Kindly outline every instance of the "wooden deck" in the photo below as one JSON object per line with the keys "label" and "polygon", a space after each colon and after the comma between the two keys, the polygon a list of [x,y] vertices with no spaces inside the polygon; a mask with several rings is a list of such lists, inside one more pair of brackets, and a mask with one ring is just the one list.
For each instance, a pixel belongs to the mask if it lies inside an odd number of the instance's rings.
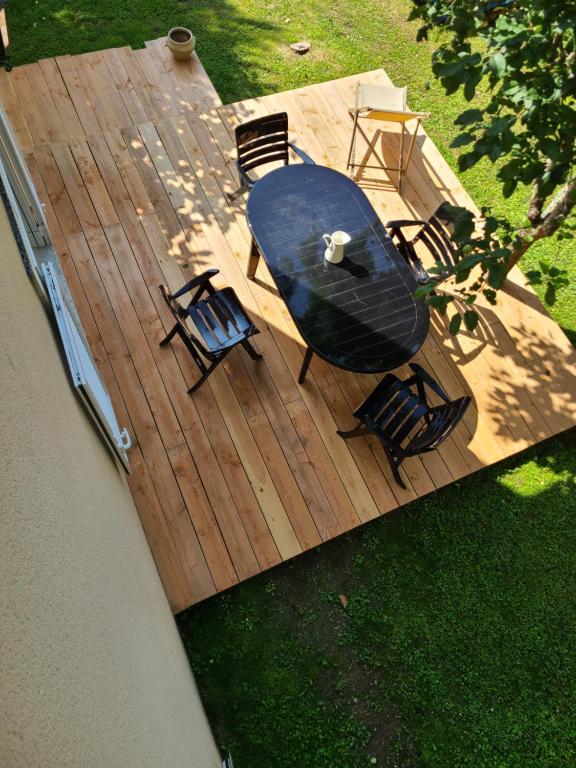
{"label": "wooden deck", "polygon": [[[434,373],[452,396],[467,392],[474,398],[464,423],[438,452],[406,462],[409,490],[394,485],[379,445],[373,439],[341,440],[335,430],[352,426],[351,412],[375,384],[375,378],[335,370],[315,358],[304,386],[296,384],[304,347],[262,261],[255,282],[245,279],[249,240],[242,199],[230,208],[223,195],[236,187],[232,133],[236,123],[267,112],[287,110],[294,140],[319,162],[343,170],[352,125],[347,113],[356,80],[388,83],[382,70],[223,107],[197,57],[187,64],[173,63],[159,40],[138,51],[125,48],[43,61],[0,74],[0,95],[45,206],[49,224],[96,362],[102,371],[121,422],[132,434],[130,486],[171,606],[176,612],[359,525],[576,424],[576,358],[569,343],[516,270],[497,307],[484,307],[477,332],[450,338],[442,318],[433,314],[430,336],[416,359]],[[265,359],[259,363],[236,351],[195,396],[185,394],[197,374],[180,342],[162,349],[157,345],[171,323],[157,286],[164,281],[173,290],[208,265],[219,267],[222,284],[232,284],[262,333],[255,340]],[[378,175],[360,180],[381,218],[428,215],[442,199],[473,205],[431,141],[422,132],[401,198]],[[395,136],[384,135],[385,151],[394,150]]]}

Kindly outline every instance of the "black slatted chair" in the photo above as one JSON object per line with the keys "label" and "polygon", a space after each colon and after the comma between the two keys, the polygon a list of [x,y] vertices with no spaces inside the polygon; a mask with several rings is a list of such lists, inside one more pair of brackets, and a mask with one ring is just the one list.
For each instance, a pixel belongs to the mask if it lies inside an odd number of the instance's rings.
{"label": "black slatted chair", "polygon": [[[451,401],[437,382],[418,364],[409,364],[414,374],[404,382],[391,373],[385,376],[365,401],[353,414],[360,422],[354,430],[337,432],[342,438],[349,438],[373,433],[380,439],[396,481],[402,488],[406,487],[399,473],[399,466],[406,458],[435,450],[449,435],[460,421],[469,405],[471,397],[467,396]],[[426,396],[425,384],[443,401],[440,405],[430,406]]]}
{"label": "black slatted chair", "polygon": [[282,112],[258,118],[237,126],[235,130],[237,153],[237,159],[236,163],[239,175],[240,186],[234,193],[226,195],[230,203],[245,192],[249,191],[257,180],[249,172],[258,167],[269,163],[280,162],[287,166],[289,162],[289,148],[304,162],[310,164],[315,163],[308,155],[288,140],[288,113]]}
{"label": "black slatted chair", "polygon": [[[456,247],[450,236],[450,228],[453,222],[447,203],[443,202],[427,221],[419,220],[400,220],[390,221],[386,225],[401,254],[413,271],[418,282],[425,283],[433,277],[427,273],[417,253],[415,247],[418,242],[422,242],[431,254],[436,264],[450,266],[455,264],[456,254]],[[409,240],[402,230],[415,227],[419,228],[415,235]]]}
{"label": "black slatted chair", "polygon": [[[247,315],[233,289],[229,287],[217,290],[210,283],[211,278],[218,274],[219,270],[211,268],[190,281],[174,294],[170,294],[165,286],[161,285],[160,289],[169,308],[176,320],[176,324],[159,345],[167,345],[177,333],[180,336],[198,367],[201,375],[198,381],[188,390],[189,394],[196,391],[233,348],[240,343],[251,357],[256,360],[263,358],[247,340],[259,332]],[[184,308],[177,299],[196,288],[197,289],[188,305]],[[188,326],[189,321],[197,331],[197,335],[193,333]],[[209,367],[204,363],[203,356],[210,362]],[[205,292],[207,298],[201,298]]]}

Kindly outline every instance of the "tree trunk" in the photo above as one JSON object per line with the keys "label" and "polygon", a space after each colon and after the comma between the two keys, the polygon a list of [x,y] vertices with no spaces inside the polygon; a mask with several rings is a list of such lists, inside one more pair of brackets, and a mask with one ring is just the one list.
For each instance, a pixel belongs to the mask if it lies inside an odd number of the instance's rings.
{"label": "tree trunk", "polygon": [[576,203],[576,178],[571,180],[563,187],[558,192],[544,212],[538,224],[530,228],[520,231],[519,242],[512,252],[508,265],[508,272],[516,265],[532,244],[543,238],[549,237],[555,233],[569,214]]}

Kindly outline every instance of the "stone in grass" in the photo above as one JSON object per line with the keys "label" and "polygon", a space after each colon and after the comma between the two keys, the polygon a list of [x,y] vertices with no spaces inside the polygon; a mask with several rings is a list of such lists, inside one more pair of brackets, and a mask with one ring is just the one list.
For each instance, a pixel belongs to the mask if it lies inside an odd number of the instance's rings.
{"label": "stone in grass", "polygon": [[307,54],[311,47],[311,43],[304,41],[294,43],[289,45],[290,49],[299,55]]}

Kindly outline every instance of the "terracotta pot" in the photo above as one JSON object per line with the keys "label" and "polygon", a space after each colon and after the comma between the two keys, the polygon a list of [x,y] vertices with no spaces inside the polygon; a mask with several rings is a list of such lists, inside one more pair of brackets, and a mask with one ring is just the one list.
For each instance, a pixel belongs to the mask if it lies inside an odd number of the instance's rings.
{"label": "terracotta pot", "polygon": [[189,59],[195,47],[196,39],[189,29],[182,27],[175,27],[169,30],[168,36],[166,44],[172,53],[175,59],[183,61]]}

